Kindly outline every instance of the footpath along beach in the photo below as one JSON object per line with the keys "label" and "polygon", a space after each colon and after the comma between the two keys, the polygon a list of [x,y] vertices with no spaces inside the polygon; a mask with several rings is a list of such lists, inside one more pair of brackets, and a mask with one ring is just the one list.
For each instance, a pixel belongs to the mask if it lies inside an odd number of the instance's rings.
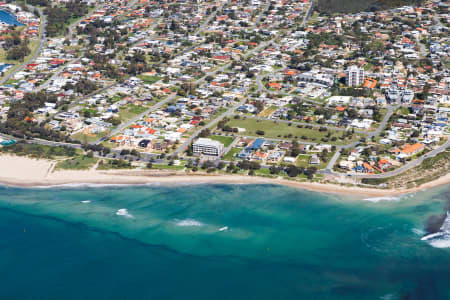
{"label": "footpath along beach", "polygon": [[278,178],[268,178],[252,176],[229,175],[189,174],[179,172],[150,170],[110,170],[106,171],[94,170],[79,171],[69,170],[54,170],[55,162],[48,160],[40,160],[17,156],[3,155],[0,159],[0,183],[13,186],[26,187],[78,184],[107,184],[122,185],[156,184],[172,185],[185,184],[220,184],[278,184],[320,192],[369,196],[384,196],[404,194],[450,183],[450,174],[416,188],[394,190],[357,187],[296,181]]}

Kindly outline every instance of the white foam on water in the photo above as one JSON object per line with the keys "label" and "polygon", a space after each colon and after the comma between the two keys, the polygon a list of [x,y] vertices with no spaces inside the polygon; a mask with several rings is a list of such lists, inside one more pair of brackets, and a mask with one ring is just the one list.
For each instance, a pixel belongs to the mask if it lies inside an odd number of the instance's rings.
{"label": "white foam on water", "polygon": [[185,219],[183,220],[177,220],[176,223],[177,226],[186,227],[199,227],[204,225],[204,224],[194,219]]}
{"label": "white foam on water", "polygon": [[384,196],[380,197],[376,197],[363,199],[364,201],[368,201],[371,202],[376,203],[384,201],[389,202],[396,202],[402,199],[400,198],[402,197],[388,196]]}
{"label": "white foam on water", "polygon": [[446,238],[448,239],[442,238],[444,239],[440,239],[432,240],[428,242],[432,247],[437,248],[450,248],[450,237]]}
{"label": "white foam on water", "polygon": [[421,236],[423,236],[425,233],[425,231],[421,229],[416,228],[412,228],[411,232],[412,231],[414,234]]}
{"label": "white foam on water", "polygon": [[440,231],[432,234],[427,235],[421,238],[422,241],[426,241],[427,243],[433,247],[438,248],[450,248],[450,213],[448,212],[445,220],[440,229]]}
{"label": "white foam on water", "polygon": [[79,202],[86,204],[91,203],[91,201],[89,200],[84,200]]}
{"label": "white foam on water", "polygon": [[133,215],[130,214],[127,209],[123,208],[118,210],[117,209],[116,215],[121,216],[123,216],[127,218],[133,218]]}
{"label": "white foam on water", "polygon": [[228,226],[225,226],[220,228],[219,229],[218,231],[220,232],[229,230],[228,229]]}

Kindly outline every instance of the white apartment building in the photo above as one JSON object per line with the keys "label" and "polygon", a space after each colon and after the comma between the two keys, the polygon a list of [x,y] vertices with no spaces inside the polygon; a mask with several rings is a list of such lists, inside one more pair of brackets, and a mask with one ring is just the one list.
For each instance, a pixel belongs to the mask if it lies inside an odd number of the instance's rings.
{"label": "white apartment building", "polygon": [[364,69],[354,65],[347,68],[346,73],[346,84],[351,87],[355,86],[359,86],[363,84],[364,82],[364,78],[365,74],[364,73]]}
{"label": "white apartment building", "polygon": [[224,145],[218,141],[213,140],[206,138],[199,138],[193,145],[193,153],[196,154],[200,154],[214,156],[221,156],[224,152]]}

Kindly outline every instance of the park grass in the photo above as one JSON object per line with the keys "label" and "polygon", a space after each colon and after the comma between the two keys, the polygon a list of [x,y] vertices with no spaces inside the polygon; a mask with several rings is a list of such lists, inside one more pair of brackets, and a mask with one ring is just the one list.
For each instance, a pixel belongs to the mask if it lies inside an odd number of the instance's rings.
{"label": "park grass", "polygon": [[78,154],[80,154],[81,150],[62,146],[51,146],[35,144],[27,144],[23,142],[19,142],[12,145],[0,147],[0,153],[12,153],[19,156],[26,156],[34,158],[43,159],[52,159],[56,157],[73,157]]}
{"label": "park grass", "polygon": [[151,169],[162,170],[166,170],[181,171],[185,169],[185,168],[184,164],[178,165],[170,165],[172,166],[165,164],[153,164]]}
{"label": "park grass", "polygon": [[148,107],[130,104],[124,108],[120,109],[119,114],[120,120],[123,122],[125,122],[132,119],[133,118],[144,112],[148,109]]}
{"label": "park grass", "polygon": [[277,106],[271,106],[267,108],[261,112],[258,116],[261,117],[270,117],[271,114],[275,112],[278,108]]}
{"label": "park grass", "polygon": [[121,159],[119,160],[111,160],[107,159],[109,160],[101,160],[98,165],[97,168],[97,170],[108,170],[127,169],[135,169],[136,167],[130,164],[132,163],[129,162]]}
{"label": "park grass", "polygon": [[[243,135],[254,136],[258,136],[277,139],[293,139],[301,141],[308,141],[320,143],[335,144],[347,144],[351,142],[356,141],[359,137],[355,135],[350,139],[342,140],[338,138],[341,137],[343,132],[334,130],[321,131],[317,128],[307,129],[305,124],[302,128],[298,128],[294,123],[290,127],[287,123],[265,120],[261,120],[250,118],[242,118],[240,119],[232,119],[226,124],[233,127],[245,128],[246,131],[242,133]],[[337,137],[336,141],[331,141],[331,137]],[[323,138],[328,139],[328,141],[322,141]],[[261,130],[265,134],[258,134],[257,132],[261,133]],[[327,138],[328,133],[332,134]]]}
{"label": "park grass", "polygon": [[74,170],[87,170],[93,167],[96,163],[98,159],[93,157],[83,156],[75,156],[77,157],[67,159],[62,161],[59,161],[56,165],[55,169]]}
{"label": "park grass", "polygon": [[146,75],[138,75],[137,77],[143,81],[144,83],[148,84],[152,84],[162,79],[163,78],[155,75],[154,76]]}
{"label": "park grass", "polygon": [[98,134],[95,134],[89,135],[82,133],[77,133],[71,136],[71,139],[80,141],[82,143],[91,143],[96,141],[102,137],[106,136],[108,133],[108,131],[105,131]]}
{"label": "park grass", "polygon": [[236,155],[243,149],[238,148],[234,148],[234,147],[232,148],[225,154],[224,159],[225,160],[231,161],[236,159],[238,157],[234,156]]}
{"label": "park grass", "polygon": [[402,107],[400,108],[399,108],[398,112],[402,115],[406,115],[410,114],[410,112],[408,108],[409,107]]}
{"label": "park grass", "polygon": [[235,138],[234,137],[224,136],[213,135],[208,137],[209,138],[213,140],[218,141],[224,145],[224,147],[228,147],[232,143]]}

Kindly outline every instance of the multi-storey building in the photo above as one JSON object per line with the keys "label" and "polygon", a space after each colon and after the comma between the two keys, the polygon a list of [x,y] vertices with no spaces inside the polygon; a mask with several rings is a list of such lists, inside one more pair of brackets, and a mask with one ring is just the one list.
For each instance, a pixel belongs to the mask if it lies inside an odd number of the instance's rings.
{"label": "multi-storey building", "polygon": [[364,82],[364,69],[357,66],[350,66],[346,71],[346,84],[351,87],[355,86],[359,86],[363,84]]}
{"label": "multi-storey building", "polygon": [[206,138],[199,138],[193,145],[193,153],[196,154],[200,154],[212,156],[221,156],[224,152],[224,145],[221,143],[217,141]]}

